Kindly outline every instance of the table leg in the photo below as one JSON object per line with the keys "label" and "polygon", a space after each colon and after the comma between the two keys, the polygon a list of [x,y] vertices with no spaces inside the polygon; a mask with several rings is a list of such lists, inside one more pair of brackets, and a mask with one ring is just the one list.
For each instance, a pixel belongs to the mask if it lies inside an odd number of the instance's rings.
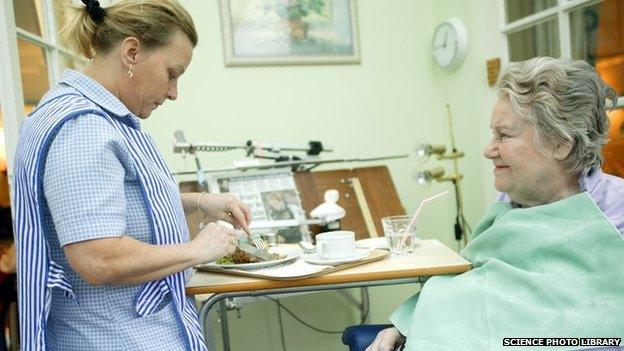
{"label": "table leg", "polygon": [[206,339],[207,346],[211,346],[209,340],[211,340],[213,336],[212,331],[213,333],[213,325],[208,319],[209,317],[210,305],[204,302],[202,302],[199,310],[198,317],[201,329],[204,335],[205,341]]}
{"label": "table leg", "polygon": [[208,350],[212,351],[216,350],[216,343],[214,337],[214,333],[216,326],[213,320],[209,314],[210,309],[205,308],[203,303],[199,312],[199,318],[200,326],[202,330],[206,344]]}
{"label": "table leg", "polygon": [[219,301],[219,305],[220,317],[222,335],[223,351],[230,351],[230,347],[229,334],[226,303],[226,299],[222,299],[224,300]]}
{"label": "table leg", "polygon": [[358,301],[356,297],[352,296],[350,293],[344,290],[336,290],[341,294],[354,306],[359,310],[360,316],[359,321],[363,321],[364,324],[368,319],[368,312],[370,308],[369,303],[367,287],[360,287],[360,300]]}
{"label": "table leg", "polygon": [[360,290],[361,298],[361,302],[360,313],[362,324],[367,324],[370,318],[370,308],[369,297],[368,288],[366,287],[361,287]]}
{"label": "table leg", "polygon": [[215,304],[219,303],[221,318],[221,324],[223,339],[224,351],[230,351],[229,334],[227,319],[227,307],[225,301],[228,298],[248,296],[247,297],[294,293],[299,292],[327,291],[332,290],[354,288],[361,288],[386,285],[403,284],[424,282],[427,278],[419,277],[392,279],[377,281],[365,281],[320,285],[280,288],[263,290],[230,292],[213,294],[203,302],[199,312],[199,318],[201,326],[207,341],[213,338],[212,332],[214,330],[207,319],[209,312]]}

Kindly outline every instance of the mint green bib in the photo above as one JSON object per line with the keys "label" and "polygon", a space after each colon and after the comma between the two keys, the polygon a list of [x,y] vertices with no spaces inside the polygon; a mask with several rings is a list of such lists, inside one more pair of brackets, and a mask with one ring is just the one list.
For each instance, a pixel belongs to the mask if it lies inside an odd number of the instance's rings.
{"label": "mint green bib", "polygon": [[461,254],[473,264],[474,269],[460,275],[431,277],[419,293],[402,304],[389,319],[407,337],[406,350],[412,351],[457,350],[513,350],[513,347],[503,346],[503,338],[516,337],[624,337],[624,239],[586,192],[553,203],[529,208],[511,208],[508,203],[497,202],[492,205],[475,229],[473,238]]}

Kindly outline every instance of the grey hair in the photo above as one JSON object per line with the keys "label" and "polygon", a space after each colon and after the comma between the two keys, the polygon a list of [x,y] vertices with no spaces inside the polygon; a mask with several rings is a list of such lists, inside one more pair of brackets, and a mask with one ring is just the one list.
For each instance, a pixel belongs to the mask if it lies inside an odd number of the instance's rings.
{"label": "grey hair", "polygon": [[543,57],[537,57],[526,61],[510,63],[502,72],[498,82],[498,93],[509,97],[514,111],[534,126],[536,146],[546,155],[546,150],[552,150],[560,145],[572,144],[570,154],[563,160],[568,172],[580,175],[592,167],[602,165],[602,149],[606,141],[609,125],[607,114],[606,98],[614,105],[617,101],[617,96],[614,90],[601,79],[593,67],[584,61]]}

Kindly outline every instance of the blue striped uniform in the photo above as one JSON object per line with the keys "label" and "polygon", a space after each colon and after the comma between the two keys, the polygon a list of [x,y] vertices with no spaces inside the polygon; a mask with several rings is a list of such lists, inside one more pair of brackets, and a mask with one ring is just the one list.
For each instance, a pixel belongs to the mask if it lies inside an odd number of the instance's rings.
{"label": "blue striped uniform", "polygon": [[[58,240],[50,240],[56,233],[45,216],[51,214],[46,202],[44,175],[47,157],[55,152],[53,142],[57,136],[61,139],[64,125],[91,120],[101,125],[105,121],[108,132],[114,133],[127,154],[138,181],[140,198],[145,211],[152,243],[164,245],[181,243],[188,240],[188,231],[176,183],[149,135],[140,130],[137,119],[116,98],[97,83],[81,73],[67,69],[59,85],[46,94],[35,111],[26,120],[21,128],[15,160],[15,231],[18,253],[18,283],[22,349],[27,350],[43,350],[63,347],[51,343],[52,337],[45,333],[63,328],[52,328],[56,316],[47,314],[60,310],[56,304],[69,306],[69,300],[79,310],[90,301],[88,286],[70,269],[65,258],[56,254],[60,247]],[[134,308],[137,317],[146,317],[165,312],[173,315],[172,341],[179,337],[181,347],[190,350],[206,350],[193,302],[184,294],[185,272],[179,272],[163,279],[137,287]],[[79,330],[80,326],[69,326],[78,341],[90,332],[101,340],[104,330]],[[119,349],[114,342],[102,344],[98,349]],[[89,194],[66,194],[69,200],[79,201],[79,197]],[[137,349],[151,349],[148,337],[145,345]],[[73,337],[71,332],[63,337]]]}

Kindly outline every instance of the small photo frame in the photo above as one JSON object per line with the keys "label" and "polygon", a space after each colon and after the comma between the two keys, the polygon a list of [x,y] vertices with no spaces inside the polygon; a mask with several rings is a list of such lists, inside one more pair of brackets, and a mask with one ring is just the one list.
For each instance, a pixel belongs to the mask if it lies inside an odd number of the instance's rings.
{"label": "small photo frame", "polygon": [[355,64],[360,63],[359,39],[355,0],[220,0],[225,66],[270,65],[325,64]]}

